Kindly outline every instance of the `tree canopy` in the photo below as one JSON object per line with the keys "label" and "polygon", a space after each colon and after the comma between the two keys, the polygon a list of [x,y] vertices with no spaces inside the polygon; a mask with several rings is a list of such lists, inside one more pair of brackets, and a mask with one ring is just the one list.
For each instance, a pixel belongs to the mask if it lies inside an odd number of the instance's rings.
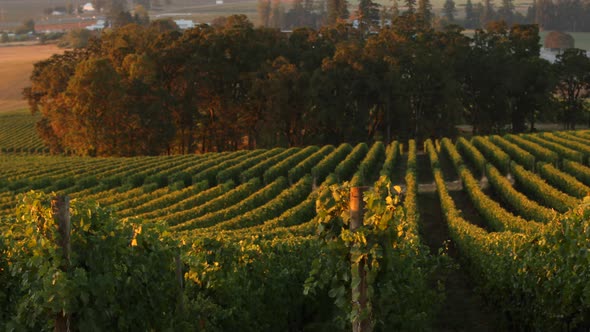
{"label": "tree canopy", "polygon": [[[565,94],[553,93],[557,82],[567,82],[566,71],[555,71],[550,63],[539,58],[538,27],[533,25],[508,25],[501,22],[490,22],[485,30],[477,30],[472,38],[465,36],[460,27],[452,25],[438,31],[418,11],[400,15],[391,27],[367,31],[342,22],[319,29],[301,28],[289,33],[263,27],[256,28],[243,14],[227,17],[214,26],[204,25],[182,32],[157,22],[144,26],[133,24],[106,31],[97,39],[91,39],[87,47],[66,52],[36,64],[31,78],[32,84],[24,93],[34,111],[42,114],[37,130],[53,151],[99,156],[114,155],[124,156],[233,150],[246,147],[254,148],[384,140],[431,137],[454,134],[456,123],[472,123],[474,132],[484,134],[511,130],[521,132],[538,119],[555,117],[554,99],[568,98]],[[589,76],[586,67],[578,67],[578,75]]]}

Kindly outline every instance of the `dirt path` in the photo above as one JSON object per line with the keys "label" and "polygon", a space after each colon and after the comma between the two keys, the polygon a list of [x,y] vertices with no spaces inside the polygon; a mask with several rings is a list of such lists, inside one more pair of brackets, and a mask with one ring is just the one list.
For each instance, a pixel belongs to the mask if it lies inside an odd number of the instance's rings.
{"label": "dirt path", "polygon": [[[458,268],[450,273],[445,285],[445,301],[433,323],[432,331],[500,331],[501,316],[488,307],[480,296],[474,290],[475,286],[466,270],[460,261],[458,253],[450,239],[447,226],[444,220],[435,186],[433,190],[429,190],[433,183],[432,171],[426,154],[418,154],[418,179],[427,183],[419,183],[420,187],[427,190],[419,191],[418,198],[418,207],[420,212],[421,236],[433,253],[437,253],[439,249],[447,242],[449,256],[457,263]],[[449,186],[449,190],[459,208],[463,209],[465,217],[472,222],[481,223],[481,219],[474,211],[473,207],[469,208],[468,199],[459,185]],[[441,163],[446,180],[451,180],[450,183],[461,183],[450,171],[448,162],[441,155]]]}

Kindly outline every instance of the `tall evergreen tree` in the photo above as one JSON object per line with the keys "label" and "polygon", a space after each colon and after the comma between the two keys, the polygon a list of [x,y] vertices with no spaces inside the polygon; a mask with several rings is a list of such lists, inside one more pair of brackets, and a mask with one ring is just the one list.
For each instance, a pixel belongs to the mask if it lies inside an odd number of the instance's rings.
{"label": "tall evergreen tree", "polygon": [[456,12],[455,2],[452,0],[446,0],[443,6],[443,15],[449,23],[450,23],[454,22],[455,18],[455,10]]}
{"label": "tall evergreen tree", "polygon": [[358,8],[358,14],[359,26],[361,29],[361,31],[366,31],[372,27],[376,27],[379,21],[379,9],[380,5],[376,3],[371,0],[360,0]]}
{"label": "tall evergreen tree", "polygon": [[480,14],[480,25],[484,28],[487,24],[495,19],[495,14],[493,6],[492,0],[484,0],[482,11]]}
{"label": "tall evergreen tree", "polygon": [[509,25],[510,25],[515,22],[514,21],[514,12],[515,8],[513,2],[513,0],[502,0],[502,4],[500,8],[498,9],[498,13],[499,19],[503,20]]}
{"label": "tall evergreen tree", "polygon": [[476,17],[473,5],[471,0],[467,0],[465,7],[465,22],[464,26],[468,29],[472,29],[476,27]]}
{"label": "tall evergreen tree", "polygon": [[412,14],[415,13],[416,5],[416,0],[405,0],[406,8],[407,8],[407,12],[408,14]]}
{"label": "tall evergreen tree", "polygon": [[428,25],[430,25],[432,21],[433,17],[432,9],[432,5],[429,0],[419,0],[418,3],[418,13],[422,20]]}

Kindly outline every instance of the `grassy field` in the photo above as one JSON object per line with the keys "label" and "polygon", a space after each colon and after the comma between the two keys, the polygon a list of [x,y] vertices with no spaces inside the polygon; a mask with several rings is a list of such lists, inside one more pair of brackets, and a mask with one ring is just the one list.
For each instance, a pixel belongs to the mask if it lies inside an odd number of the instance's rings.
{"label": "grassy field", "polygon": [[[234,14],[246,14],[255,25],[258,21],[258,16],[256,6],[257,0],[247,0],[243,1],[235,0],[225,0],[223,4],[216,5],[214,0],[199,0],[195,1],[177,0],[172,5],[164,7],[159,10],[152,10],[149,15],[154,19],[171,17],[176,18],[189,19],[199,23],[209,23],[214,19],[221,16],[228,16]],[[287,9],[291,5],[286,5]]]}
{"label": "grassy field", "polygon": [[26,46],[0,47],[0,112],[12,111],[25,108],[27,107],[27,103],[22,97],[22,89],[29,85],[29,78],[35,62],[45,59],[56,53],[63,52],[55,45],[36,45],[34,46]]}

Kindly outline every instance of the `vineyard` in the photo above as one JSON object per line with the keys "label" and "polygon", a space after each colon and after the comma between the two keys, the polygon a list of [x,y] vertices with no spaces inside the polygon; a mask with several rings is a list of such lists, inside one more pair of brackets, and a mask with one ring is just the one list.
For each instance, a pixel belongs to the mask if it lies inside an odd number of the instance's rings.
{"label": "vineyard", "polygon": [[[133,309],[117,308],[131,316],[110,321],[111,313],[98,313],[90,304],[104,303],[101,293],[80,293],[77,306],[64,300],[64,305],[74,311],[80,326],[93,322],[98,326],[125,329],[137,318],[144,321],[146,329],[215,330],[290,331],[303,330],[346,329],[351,320],[350,293],[344,285],[356,276],[329,258],[343,256],[344,247],[363,253],[372,285],[372,314],[375,330],[424,330],[436,325],[436,313],[443,302],[443,292],[434,286],[439,271],[449,268],[438,251],[450,244],[434,241],[423,225],[430,208],[441,209],[437,221],[445,224],[444,240],[450,240],[452,255],[484,298],[504,319],[498,323],[504,329],[563,330],[586,329],[590,326],[590,251],[588,209],[584,198],[590,191],[590,131],[579,131],[465,138],[425,141],[423,148],[414,141],[402,142],[295,148],[288,148],[170,156],[121,158],[89,158],[46,155],[43,145],[29,134],[34,122],[22,115],[10,113],[11,127],[0,121],[0,216],[7,243],[21,243],[23,248],[38,248],[42,242],[31,243],[15,236],[14,213],[34,214],[35,209],[25,208],[29,191],[69,195],[80,217],[78,225],[94,239],[100,236],[84,227],[97,213],[86,212],[98,207],[75,202],[95,202],[108,209],[101,212],[126,224],[126,243],[145,243],[142,255],[158,255],[160,246],[150,242],[164,237],[181,248],[183,317],[158,309],[161,316],[143,317],[149,306],[179,305],[174,282],[141,306]],[[366,196],[365,220],[374,224],[364,240],[375,239],[375,246],[365,252],[360,241],[334,230],[348,210],[343,185],[374,187]],[[51,301],[44,297],[8,305],[0,314],[0,321],[10,321],[6,328],[47,329],[46,312],[57,312]],[[25,285],[19,292],[0,291],[0,306],[37,290],[31,280],[8,276],[10,261],[0,261],[0,283]],[[438,207],[427,207],[422,203],[430,185],[435,188]],[[158,269],[174,271],[174,256],[160,256]],[[45,302],[50,303],[35,312],[35,322],[22,315]],[[155,268],[136,257],[137,269]],[[157,283],[161,276],[143,281]],[[465,193],[464,199],[457,199],[457,192]]]}
{"label": "vineyard", "polygon": [[32,117],[29,113],[22,111],[14,111],[0,114],[0,153],[27,153],[40,154],[49,152],[49,149],[46,148],[43,142],[35,133],[35,124],[39,117]]}

